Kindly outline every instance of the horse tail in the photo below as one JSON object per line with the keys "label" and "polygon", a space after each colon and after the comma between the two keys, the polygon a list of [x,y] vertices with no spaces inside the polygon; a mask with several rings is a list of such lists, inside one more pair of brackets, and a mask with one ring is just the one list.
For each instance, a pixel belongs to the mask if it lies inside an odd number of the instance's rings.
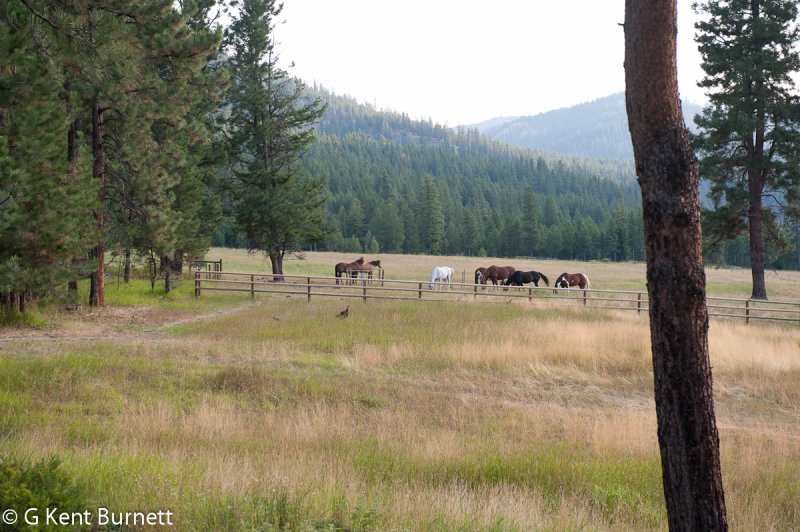
{"label": "horse tail", "polygon": [[586,287],[587,289],[591,289],[591,284],[588,276],[584,275],[584,276],[586,283]]}
{"label": "horse tail", "polygon": [[546,286],[549,286],[549,280],[546,275],[540,272],[539,273],[539,274],[542,279],[545,282]]}

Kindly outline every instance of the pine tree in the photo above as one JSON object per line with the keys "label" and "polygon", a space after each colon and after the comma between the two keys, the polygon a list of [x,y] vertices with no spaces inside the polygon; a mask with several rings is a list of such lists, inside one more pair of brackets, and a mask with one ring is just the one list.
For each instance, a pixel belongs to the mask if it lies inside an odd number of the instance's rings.
{"label": "pine tree", "polygon": [[800,100],[791,92],[794,88],[793,75],[800,71],[800,55],[797,48],[800,38],[797,2],[790,0],[709,0],[701,4],[699,11],[709,17],[697,24],[697,40],[706,76],[700,85],[708,90],[710,105],[696,121],[701,130],[694,143],[701,160],[701,176],[711,182],[711,195],[715,208],[709,215],[708,228],[720,239],[731,239],[744,232],[749,231],[752,278],[752,298],[767,299],[765,279],[765,225],[775,226],[774,213],[763,204],[762,197],[767,194],[783,194],[790,200],[797,196],[800,178]]}
{"label": "pine tree", "polygon": [[315,139],[314,126],[325,112],[320,100],[307,97],[304,84],[290,77],[287,71],[279,67],[273,34],[282,6],[271,0],[244,0],[239,6],[239,12],[226,33],[225,42],[231,54],[228,65],[232,83],[228,96],[231,107],[228,127],[235,180],[235,209],[237,223],[247,237],[251,249],[263,251],[270,258],[273,274],[282,274],[284,254],[299,250],[303,243],[322,241],[326,232],[322,226],[326,189],[323,179],[303,177],[298,161]]}
{"label": "pine tree", "polygon": [[521,234],[521,244],[523,254],[527,256],[534,256],[538,253],[539,241],[539,234],[541,219],[540,213],[534,192],[532,188],[527,187],[523,194]]}
{"label": "pine tree", "polygon": [[80,265],[70,259],[84,250],[91,234],[91,213],[94,203],[88,195],[88,173],[76,150],[73,160],[68,160],[65,142],[72,121],[62,97],[63,77],[59,62],[64,43],[52,23],[32,11],[43,6],[10,0],[0,7],[0,301],[7,309],[23,311],[35,298],[49,293],[74,275]]}
{"label": "pine tree", "polygon": [[444,218],[438,190],[430,175],[425,175],[423,181],[421,194],[420,215],[420,227],[423,245],[428,253],[437,254],[440,252],[444,242]]}
{"label": "pine tree", "polygon": [[404,239],[404,233],[402,220],[395,204],[387,202],[379,206],[374,217],[372,224],[375,236],[380,243],[382,251],[392,253],[401,253]]}
{"label": "pine tree", "polygon": [[711,367],[708,348],[708,316],[706,301],[697,164],[683,118],[678,91],[676,60],[677,0],[625,0],[625,60],[626,106],[643,206],[654,388],[664,496],[670,530],[724,530],[728,528],[721,471],[719,440],[714,409]]}

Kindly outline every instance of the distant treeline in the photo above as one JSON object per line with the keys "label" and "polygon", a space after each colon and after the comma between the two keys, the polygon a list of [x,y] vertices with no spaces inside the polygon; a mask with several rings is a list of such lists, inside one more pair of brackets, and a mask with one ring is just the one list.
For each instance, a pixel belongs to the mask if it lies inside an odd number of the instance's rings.
{"label": "distant treeline", "polygon": [[[329,236],[314,249],[359,252],[389,252],[541,257],[588,260],[642,260],[644,256],[639,185],[631,178],[631,167],[622,160],[585,159],[515,147],[487,138],[474,128],[460,127],[452,130],[429,121],[412,120],[405,114],[381,111],[316,87],[309,96],[320,97],[329,105],[317,128],[319,139],[302,160],[310,175],[325,177],[330,192],[326,222]],[[706,253],[709,263],[742,266],[750,264],[747,241],[730,241]],[[246,247],[246,243],[228,219],[214,237],[214,245]],[[796,250],[770,252],[769,263],[772,268],[797,268]]]}
{"label": "distant treeline", "polygon": [[[450,130],[427,121],[413,121],[405,115],[379,111],[318,89],[329,106],[318,128],[319,138],[302,162],[311,175],[325,177],[330,191],[327,222],[329,236],[317,249],[359,252],[397,252],[624,260],[642,259],[644,255],[639,192],[635,183],[598,177],[608,168],[592,167],[589,160],[568,159],[560,160],[546,154],[516,148],[484,138],[474,129]],[[218,235],[215,244],[245,245],[231,225],[229,230]]]}

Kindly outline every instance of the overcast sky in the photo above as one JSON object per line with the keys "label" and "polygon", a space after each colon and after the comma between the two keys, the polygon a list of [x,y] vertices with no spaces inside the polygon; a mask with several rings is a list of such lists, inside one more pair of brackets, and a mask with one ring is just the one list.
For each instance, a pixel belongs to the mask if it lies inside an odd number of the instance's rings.
{"label": "overcast sky", "polygon": [[[296,63],[290,72],[310,84],[317,83],[340,94],[346,94],[378,107],[451,126],[476,123],[496,116],[529,115],[581,103],[624,90],[623,41],[624,0],[567,0],[559,2],[536,0],[286,0],[275,35],[282,60]],[[678,40],[679,87],[682,97],[699,103],[704,99],[695,82],[701,79],[700,58],[693,41],[695,16],[691,9],[691,0],[678,0],[679,17]]]}

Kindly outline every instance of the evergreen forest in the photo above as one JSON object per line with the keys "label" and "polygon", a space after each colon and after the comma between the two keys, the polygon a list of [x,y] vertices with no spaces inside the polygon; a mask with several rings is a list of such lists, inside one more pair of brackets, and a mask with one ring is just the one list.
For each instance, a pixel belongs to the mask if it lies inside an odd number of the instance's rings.
{"label": "evergreen forest", "polygon": [[[137,269],[170,289],[170,278],[215,245],[246,248],[269,257],[274,274],[281,274],[285,255],[310,249],[363,253],[408,253],[623,261],[644,259],[641,199],[630,161],[618,152],[576,152],[575,144],[598,148],[607,139],[629,146],[617,95],[573,108],[545,114],[546,122],[519,119],[511,125],[539,123],[536,145],[516,146],[481,133],[477,126],[450,128],[398,112],[381,110],[318,86],[308,87],[283,67],[272,40],[273,28],[280,22],[282,6],[273,0],[241,0],[234,8],[214,0],[99,0],[95,2],[53,2],[42,0],[7,0],[0,7],[0,307],[22,310],[37,298],[59,293],[76,302],[79,282],[88,282],[90,305],[104,305],[104,282],[113,267],[126,282]],[[767,268],[797,268],[799,231],[786,218],[776,217],[770,231],[782,237],[766,240]],[[746,234],[729,240],[710,239],[706,257],[713,264],[747,266],[751,257]],[[219,13],[230,7],[231,23],[223,29]],[[569,138],[558,145],[544,142]]]}
{"label": "evergreen forest", "polygon": [[[309,88],[309,97],[321,99],[328,107],[317,127],[317,140],[301,161],[309,174],[325,178],[330,193],[326,216],[327,237],[314,249],[359,252],[416,253],[543,257],[588,260],[643,260],[643,244],[639,191],[635,181],[617,178],[616,168],[602,161],[550,154],[513,146],[484,137],[474,128],[449,129],[430,121],[412,120],[405,114],[376,110],[349,97],[336,95],[319,87]],[[230,221],[222,234],[215,235],[215,245],[242,246],[248,245]]]}

